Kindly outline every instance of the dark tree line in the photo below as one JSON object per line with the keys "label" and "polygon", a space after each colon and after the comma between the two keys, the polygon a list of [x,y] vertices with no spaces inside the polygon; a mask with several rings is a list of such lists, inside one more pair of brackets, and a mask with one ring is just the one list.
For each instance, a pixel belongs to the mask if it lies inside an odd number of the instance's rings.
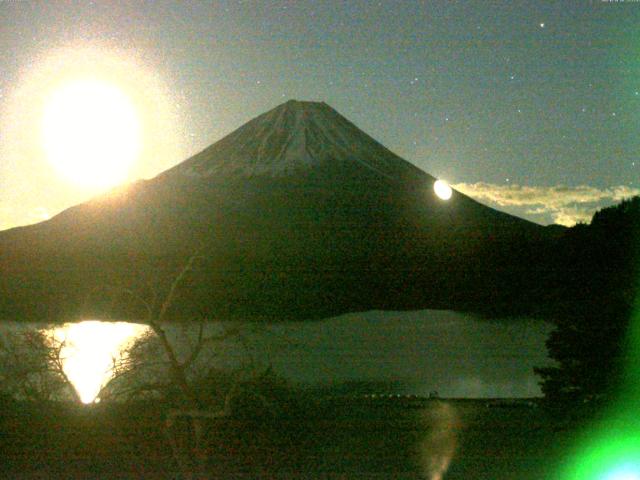
{"label": "dark tree line", "polygon": [[554,405],[570,405],[608,402],[624,388],[623,379],[628,362],[629,345],[628,341],[640,270],[638,266],[640,239],[640,196],[611,207],[598,211],[589,225],[580,224],[568,230],[561,240],[553,259],[558,262],[559,288],[562,297],[552,316],[557,327],[548,337],[547,346],[550,357],[557,363],[553,366],[535,369],[541,380],[542,390],[548,400]]}

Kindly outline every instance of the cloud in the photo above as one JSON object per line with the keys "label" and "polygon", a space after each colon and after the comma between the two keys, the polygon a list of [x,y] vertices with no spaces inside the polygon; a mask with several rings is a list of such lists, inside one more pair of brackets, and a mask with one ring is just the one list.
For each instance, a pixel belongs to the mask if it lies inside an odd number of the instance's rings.
{"label": "cloud", "polygon": [[623,200],[640,194],[640,189],[626,186],[618,186],[601,189],[587,185],[571,187],[561,185],[545,187],[536,186],[500,185],[480,182],[476,183],[460,183],[452,186],[458,191],[479,201],[485,201],[500,207],[512,207],[524,210],[526,214],[536,216],[550,216],[555,223],[570,226],[580,222],[588,222],[595,211],[607,204],[617,203]]}

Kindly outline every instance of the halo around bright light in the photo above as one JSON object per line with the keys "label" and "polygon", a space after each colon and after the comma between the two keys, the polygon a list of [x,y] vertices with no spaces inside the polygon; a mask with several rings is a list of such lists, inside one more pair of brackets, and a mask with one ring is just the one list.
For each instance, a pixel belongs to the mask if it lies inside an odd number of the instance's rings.
{"label": "halo around bright light", "polygon": [[633,466],[624,465],[616,469],[615,469],[606,476],[603,480],[640,480],[640,471],[638,468],[634,468]]}
{"label": "halo around bright light", "polygon": [[100,189],[111,187],[124,181],[130,168],[140,153],[140,126],[137,113],[129,98],[116,85],[93,79],[71,81],[55,90],[45,106],[42,122],[42,129],[44,149],[48,159],[60,174],[81,186]]}
{"label": "halo around bright light", "polygon": [[[17,76],[4,86],[0,95],[0,122],[2,126],[0,146],[0,164],[4,167],[1,180],[7,185],[18,184],[28,178],[30,188],[2,191],[15,206],[0,219],[0,225],[14,226],[35,223],[43,218],[30,216],[30,212],[46,205],[48,216],[53,216],[65,208],[84,202],[118,183],[153,177],[188,156],[191,146],[185,120],[185,100],[161,57],[153,51],[116,45],[107,40],[78,40],[63,45],[45,46],[24,63]],[[70,86],[84,83],[104,92],[103,98],[115,98],[122,113],[115,126],[116,132],[122,132],[124,124],[131,123],[132,110],[138,123],[138,154],[128,166],[107,163],[115,170],[101,170],[97,155],[107,156],[106,151],[121,149],[131,138],[125,130],[124,142],[115,143],[117,135],[112,135],[109,140],[98,140],[90,156],[73,162],[78,166],[65,170],[55,165],[44,139],[44,119],[46,111],[57,110],[51,105],[56,98],[64,97]],[[105,116],[96,120],[87,117],[76,121],[82,131],[96,136],[99,130],[90,126],[107,123]],[[124,157],[114,154],[108,162],[121,162]],[[60,148],[56,147],[54,158],[60,158]],[[107,112],[119,110],[109,103]],[[70,145],[74,146],[73,131],[71,127]],[[62,123],[52,129],[64,129]],[[82,138],[79,145],[89,143]],[[91,170],[102,172],[95,176]]]}
{"label": "halo around bright light", "polygon": [[452,189],[446,181],[442,180],[437,180],[434,184],[434,190],[436,194],[440,199],[445,200],[449,200],[452,195]]}

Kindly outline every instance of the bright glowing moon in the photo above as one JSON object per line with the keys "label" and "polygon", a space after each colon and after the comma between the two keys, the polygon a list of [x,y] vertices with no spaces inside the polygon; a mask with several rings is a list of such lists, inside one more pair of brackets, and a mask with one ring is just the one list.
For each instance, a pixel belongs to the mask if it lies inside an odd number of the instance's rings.
{"label": "bright glowing moon", "polygon": [[121,322],[115,322],[85,321],[77,323],[69,323],[57,328],[53,329],[52,333],[55,340],[62,343],[61,355],[64,373],[72,384],[79,396],[81,401],[86,404],[99,401],[98,396],[103,387],[109,382],[113,375],[112,368],[114,359],[118,360],[122,356],[123,350],[149,328],[144,325]]}
{"label": "bright glowing moon", "polygon": [[54,91],[45,106],[42,121],[42,130],[44,150],[48,159],[62,176],[81,186],[93,189],[105,189],[116,185],[126,180],[129,169],[139,155],[141,144],[140,124],[136,110],[129,98],[116,85],[93,79],[70,81]]}
{"label": "bright glowing moon", "polygon": [[440,199],[445,200],[449,200],[452,195],[452,189],[446,181],[442,180],[437,180],[434,184],[434,190],[436,194]]}

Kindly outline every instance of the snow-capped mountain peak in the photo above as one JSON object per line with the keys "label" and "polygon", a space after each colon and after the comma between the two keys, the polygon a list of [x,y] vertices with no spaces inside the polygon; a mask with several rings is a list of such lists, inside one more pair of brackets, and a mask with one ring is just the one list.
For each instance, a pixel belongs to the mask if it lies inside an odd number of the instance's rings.
{"label": "snow-capped mountain peak", "polygon": [[390,151],[365,133],[325,103],[291,100],[255,118],[211,146],[170,170],[174,174],[195,177],[226,176],[250,176],[285,177],[299,174],[310,169],[315,169],[330,165],[336,166],[365,168],[383,176],[395,179],[414,177],[424,178],[423,172]]}

